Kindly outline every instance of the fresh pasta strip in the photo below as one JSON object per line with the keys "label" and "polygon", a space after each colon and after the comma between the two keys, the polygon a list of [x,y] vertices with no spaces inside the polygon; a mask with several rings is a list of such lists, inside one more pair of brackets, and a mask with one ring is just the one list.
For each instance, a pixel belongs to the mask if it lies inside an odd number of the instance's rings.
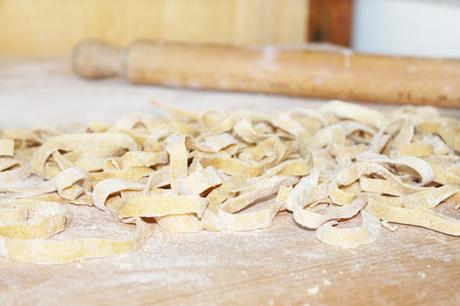
{"label": "fresh pasta strip", "polygon": [[3,204],[0,209],[0,225],[8,224],[12,224],[26,221],[28,216],[28,211],[29,213],[27,206],[21,205],[5,205]]}
{"label": "fresh pasta strip", "polygon": [[422,159],[408,156],[399,158],[392,159],[387,157],[387,156],[364,152],[358,156],[358,160],[363,161],[373,162],[380,163],[387,163],[395,165],[400,165],[408,167],[414,170],[419,175],[420,179],[419,185],[423,186],[432,181],[434,176],[434,172],[429,163],[428,163]]}
{"label": "fresh pasta strip", "polygon": [[[55,185],[56,185],[56,189],[58,193],[62,198],[70,200],[74,200],[84,192],[84,188],[79,186],[75,186],[74,184],[87,178],[87,174],[82,170],[75,167],[71,167],[59,173],[54,179]],[[77,188],[72,188],[74,186]]]}
{"label": "fresh pasta strip", "polygon": [[326,213],[322,213],[315,211],[312,209],[302,207],[301,203],[294,205],[293,212],[294,220],[299,224],[303,226],[308,228],[313,229],[317,228],[328,221],[340,219],[350,218],[358,214],[361,210],[366,204],[366,202],[361,200],[357,200],[349,204],[341,207],[330,209],[328,209]]}
{"label": "fresh pasta strip", "polygon": [[[45,264],[53,264],[126,253],[140,248],[151,235],[153,225],[147,222],[156,222],[162,230],[171,232],[224,231],[246,231],[270,227],[280,210],[292,213],[293,223],[306,230],[313,228],[319,241],[337,247],[353,247],[374,242],[378,236],[382,225],[393,231],[395,227],[388,222],[423,227],[454,236],[460,236],[460,221],[453,209],[448,216],[438,212],[448,207],[460,208],[460,173],[459,120],[443,116],[433,108],[403,107],[388,114],[361,106],[334,100],[315,110],[297,109],[273,113],[214,110],[198,112],[181,109],[158,103],[153,105],[167,115],[160,118],[148,113],[130,115],[113,123],[94,122],[65,130],[43,129],[0,129],[0,256],[14,260]],[[110,211],[105,216],[126,224],[136,223],[136,231],[124,240],[93,237],[65,239],[70,220],[90,225],[98,219],[79,220],[85,215],[76,215],[69,219],[70,205],[81,205],[78,209]],[[352,222],[361,215],[361,225],[343,228],[343,220]]]}
{"label": "fresh pasta strip", "polygon": [[309,174],[313,166],[313,162],[311,156],[306,157],[308,158],[303,158],[288,160],[282,162],[278,165],[273,167],[265,172],[264,176],[278,175],[283,176],[305,176]]}
{"label": "fresh pasta strip", "polygon": [[322,108],[323,111],[331,112],[332,113],[339,118],[351,119],[369,126],[373,126],[378,128],[383,126],[389,121],[383,114],[365,107],[354,104],[345,103],[341,101],[332,101]]}
{"label": "fresh pasta strip", "polygon": [[187,149],[185,145],[185,135],[173,134],[167,138],[166,143],[166,149],[170,157],[169,173],[171,182],[177,179],[187,177],[188,168],[188,153]]}
{"label": "fresh pasta strip", "polygon": [[111,194],[119,192],[125,190],[143,190],[144,186],[142,184],[130,182],[118,179],[107,179],[96,184],[92,193],[92,198],[95,206],[102,210],[107,210],[105,203],[107,199]]}
{"label": "fresh pasta strip", "polygon": [[336,184],[331,184],[328,191],[329,195],[329,198],[333,204],[340,205],[347,205],[351,203],[357,196],[357,194],[353,192],[348,192],[339,188]]}
{"label": "fresh pasta strip", "polygon": [[[398,188],[398,193],[403,194],[410,194],[419,191],[421,187],[415,185],[411,185],[404,183],[397,177],[381,165],[374,163],[364,162],[366,163],[358,163],[348,168],[341,170],[336,176],[335,180],[338,185],[346,186],[356,181],[361,177],[367,175],[376,174],[382,177],[388,181],[392,185],[392,189]],[[386,191],[382,189],[383,194]]]}
{"label": "fresh pasta strip", "polygon": [[446,142],[448,146],[455,150],[455,151],[460,152],[460,138],[459,136],[460,126],[457,121],[457,124],[454,126],[449,126],[445,125],[440,128],[438,132],[442,139]]}
{"label": "fresh pasta strip", "polygon": [[10,157],[14,156],[14,141],[10,139],[0,139],[0,156],[10,156]]}
{"label": "fresh pasta strip", "polygon": [[398,118],[388,122],[384,125],[380,127],[377,133],[375,133],[369,145],[368,152],[381,153],[384,149],[389,143],[391,139],[398,130],[396,129],[400,128],[405,121],[406,120],[402,118]]}
{"label": "fresh pasta strip", "polygon": [[215,168],[211,167],[206,168],[195,172],[184,178],[177,179],[175,182],[178,194],[190,194],[197,195],[211,188],[219,185],[223,183],[223,180]]}
{"label": "fresh pasta strip", "polygon": [[206,198],[208,199],[208,209],[214,213],[216,213],[219,206],[226,200],[232,197],[242,190],[247,183],[248,185],[248,179],[246,175],[237,175],[239,176],[234,176],[230,178],[209,193]]}
{"label": "fresh pasta strip", "polygon": [[379,194],[391,195],[398,196],[403,196],[408,193],[412,193],[412,190],[409,190],[409,192],[405,192],[405,191],[400,185],[394,184],[394,182],[389,180],[376,178],[370,178],[365,176],[359,177],[359,184],[362,191]]}
{"label": "fresh pasta strip", "polygon": [[116,170],[107,170],[100,172],[92,172],[88,174],[90,178],[93,183],[97,183],[104,180],[113,179],[119,179],[127,181],[139,181],[149,176],[155,171],[148,167],[129,167],[131,168]]}
{"label": "fresh pasta strip", "polygon": [[28,239],[6,238],[0,237],[0,255],[7,258],[18,261],[41,264],[60,264],[84,259],[110,256],[132,252],[142,247],[151,235],[153,229],[150,225],[139,219],[136,223],[136,232],[125,240],[117,240],[105,238],[81,238],[65,240],[47,239]]}
{"label": "fresh pasta strip", "polygon": [[298,141],[303,144],[307,144],[312,137],[311,133],[307,130],[300,124],[291,118],[291,116],[287,113],[280,115],[269,121],[275,126],[289,133],[290,135],[295,136]]}
{"label": "fresh pasta strip", "polygon": [[121,164],[122,168],[139,167],[148,167],[153,166],[159,164],[165,164],[169,161],[166,152],[153,152],[133,151],[129,151],[124,154],[120,159]]}
{"label": "fresh pasta strip", "polygon": [[172,215],[189,214],[193,213],[201,217],[207,204],[207,199],[194,195],[168,195],[153,194],[149,195],[131,198],[125,201],[119,211],[116,212],[119,218],[136,217],[160,217],[168,215]]}
{"label": "fresh pasta strip", "polygon": [[[0,225],[0,241],[4,238],[25,239],[48,238],[65,229],[65,219],[66,221],[65,211],[61,204],[57,203],[31,200],[15,200],[11,202],[1,203],[0,218],[3,222]],[[17,217],[10,218],[15,214]],[[18,212],[21,215],[17,216]]]}
{"label": "fresh pasta strip", "polygon": [[245,141],[249,143],[256,143],[263,140],[266,136],[260,134],[255,131],[252,124],[250,120],[249,120],[245,118],[240,120],[232,127],[235,133],[235,134]]}
{"label": "fresh pasta strip", "polygon": [[250,166],[249,164],[238,159],[230,157],[223,155],[219,155],[212,157],[204,157],[200,158],[201,163],[204,167],[211,166],[221,171],[226,174],[231,175],[237,175],[247,170]]}
{"label": "fresh pasta strip", "polygon": [[42,143],[42,141],[40,137],[36,131],[20,128],[5,128],[7,129],[2,129],[1,133],[1,137],[7,139],[9,139],[20,142],[26,142],[36,144]]}
{"label": "fresh pasta strip", "polygon": [[26,163],[13,160],[11,163],[4,163],[5,167],[4,170],[0,171],[0,182],[5,183],[7,183],[13,181],[18,181],[27,179],[30,176],[31,172],[30,166]]}
{"label": "fresh pasta strip", "polygon": [[443,185],[460,185],[460,175],[445,166],[432,163],[429,164],[433,166],[432,167],[434,172],[434,176],[433,181]]}
{"label": "fresh pasta strip", "polygon": [[289,186],[295,183],[297,180],[291,177],[281,177],[275,176],[260,183],[254,190],[243,193],[236,197],[227,200],[219,207],[218,214],[222,227],[228,230],[241,231],[251,230],[270,226],[273,219],[281,206],[281,202],[273,201],[261,209],[256,209],[249,211],[241,211],[256,201],[275,194],[281,186]]}
{"label": "fresh pasta strip", "polygon": [[218,216],[221,222],[221,227],[227,230],[236,231],[246,231],[263,228],[271,226],[273,220],[276,215],[280,209],[281,205],[282,204],[273,199],[269,200],[267,203],[259,204],[264,206],[261,208],[243,212],[236,214],[228,213],[224,210],[226,207],[219,211]]}
{"label": "fresh pasta strip", "polygon": [[[81,165],[87,166],[92,163],[90,161],[97,161],[103,158],[117,155],[126,150],[136,150],[137,146],[133,139],[125,134],[117,133],[88,133],[86,134],[69,134],[57,136],[48,140],[35,152],[31,163],[32,167],[38,174],[43,175],[44,167],[47,160],[52,153],[59,150],[66,151],[71,151],[75,152],[81,156]],[[82,167],[86,170],[93,170],[91,169],[86,169]]]}
{"label": "fresh pasta strip", "polygon": [[[52,156],[54,160],[58,167],[61,171],[69,168],[73,167],[73,163],[67,158],[73,156],[68,156],[71,154],[66,154],[67,157],[65,157],[58,151],[54,151],[52,154]],[[79,157],[75,156],[76,157],[78,158]]]}
{"label": "fresh pasta strip", "polygon": [[205,137],[200,141],[191,141],[191,147],[200,151],[205,152],[211,152],[213,153],[218,152],[223,149],[237,143],[237,141],[231,134],[227,133],[223,133],[219,134],[211,135]]}
{"label": "fresh pasta strip", "polygon": [[407,156],[422,157],[426,157],[432,155],[434,151],[434,149],[432,145],[428,143],[417,143],[413,142],[415,143],[411,143],[403,145],[400,150],[399,153],[400,156]]}
{"label": "fresh pasta strip", "polygon": [[209,209],[206,209],[201,220],[201,227],[206,230],[216,232],[221,230],[220,222],[218,217],[216,213]]}
{"label": "fresh pasta strip", "polygon": [[316,231],[316,237],[321,241],[327,244],[346,248],[353,247],[374,242],[379,236],[381,229],[380,220],[364,210],[361,211],[362,221],[362,225],[357,227],[345,228],[340,228],[335,225],[339,224],[335,221],[328,222],[318,227]]}
{"label": "fresh pasta strip", "polygon": [[202,230],[202,226],[199,219],[195,215],[191,214],[183,214],[179,215],[169,215],[157,217],[155,219],[159,224],[161,228],[167,231],[172,232],[196,232]]}
{"label": "fresh pasta strip", "polygon": [[381,219],[391,222],[412,225],[424,227],[430,229],[446,234],[456,236],[460,236],[460,221],[435,212],[431,209],[420,207],[404,207],[389,205],[375,199],[371,199],[369,202],[369,211],[375,216]]}
{"label": "fresh pasta strip", "polygon": [[318,183],[319,178],[319,174],[317,170],[314,170],[311,174],[307,176],[302,178],[296,186],[288,193],[286,201],[286,210],[293,211],[295,206],[300,206],[306,202],[307,193],[311,191]]}
{"label": "fresh pasta strip", "polygon": [[415,132],[415,128],[411,121],[410,120],[406,118],[403,122],[401,127],[399,131],[390,142],[388,148],[389,152],[387,153],[391,156],[397,155],[395,157],[399,156],[401,152],[400,152],[403,146],[406,146],[410,144],[414,137]]}
{"label": "fresh pasta strip", "polygon": [[430,188],[426,190],[410,195],[403,197],[398,198],[398,199],[402,206],[413,206],[427,208],[434,208],[442,202],[456,194],[460,194],[460,187],[457,187],[449,185],[445,185],[438,188]]}

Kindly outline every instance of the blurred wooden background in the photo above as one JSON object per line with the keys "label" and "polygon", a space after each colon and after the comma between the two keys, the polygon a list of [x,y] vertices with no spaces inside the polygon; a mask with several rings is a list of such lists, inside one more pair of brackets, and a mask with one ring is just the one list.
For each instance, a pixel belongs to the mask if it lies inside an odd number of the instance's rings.
{"label": "blurred wooden background", "polygon": [[353,0],[309,0],[309,10],[308,41],[313,42],[327,42],[344,46],[350,46],[351,42],[352,24]]}
{"label": "blurred wooden background", "polygon": [[97,38],[119,45],[126,45],[136,39],[155,39],[194,42],[237,44],[297,44],[305,42],[307,36],[309,1],[305,0],[96,0],[0,0],[0,55],[29,56],[51,56],[68,54],[78,41],[88,38]]}

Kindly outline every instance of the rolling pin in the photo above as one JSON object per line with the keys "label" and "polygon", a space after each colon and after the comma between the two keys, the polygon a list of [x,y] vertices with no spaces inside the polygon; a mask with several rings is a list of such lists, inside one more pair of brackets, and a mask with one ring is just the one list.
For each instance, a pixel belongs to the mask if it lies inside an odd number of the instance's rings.
{"label": "rolling pin", "polygon": [[315,51],[304,49],[292,49],[269,47],[238,47],[173,43],[136,42],[126,49],[118,49],[110,45],[95,41],[84,41],[75,48],[72,59],[75,72],[84,78],[97,79],[118,76],[122,76],[133,83],[231,91],[252,92],[332,99],[342,99],[358,101],[404,104],[426,104],[438,106],[460,107],[460,59],[438,59],[380,56],[354,53],[348,50],[337,52]]}

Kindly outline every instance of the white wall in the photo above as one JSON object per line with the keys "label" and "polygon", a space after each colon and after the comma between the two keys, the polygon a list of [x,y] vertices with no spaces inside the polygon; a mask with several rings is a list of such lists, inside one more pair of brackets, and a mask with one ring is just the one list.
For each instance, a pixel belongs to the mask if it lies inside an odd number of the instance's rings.
{"label": "white wall", "polygon": [[352,44],[354,49],[358,51],[376,53],[400,55],[453,57],[460,57],[460,1],[443,2],[412,0],[355,0],[354,7],[353,33]]}

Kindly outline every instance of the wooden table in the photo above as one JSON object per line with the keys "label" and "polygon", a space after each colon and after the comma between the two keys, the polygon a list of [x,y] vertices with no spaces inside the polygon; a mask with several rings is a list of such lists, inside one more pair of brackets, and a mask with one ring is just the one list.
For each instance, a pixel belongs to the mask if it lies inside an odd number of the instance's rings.
{"label": "wooden table", "polygon": [[[274,226],[265,230],[237,233],[221,233],[203,232],[188,234],[175,234],[163,232],[158,228],[145,247],[135,253],[104,259],[96,259],[63,265],[47,266],[23,264],[0,259],[0,305],[128,305],[191,305],[415,305],[460,305],[460,239],[415,227],[399,226],[395,233],[385,229],[375,244],[351,249],[340,249],[323,244],[316,240],[314,232],[301,229],[294,224],[290,214],[284,213],[277,218]],[[300,99],[241,94],[177,90],[163,88],[131,86],[120,80],[90,82],[78,79],[71,74],[65,60],[20,61],[4,60],[0,62],[0,126],[34,126],[55,123],[59,124],[95,119],[112,120],[128,113],[153,111],[148,101],[152,98],[192,109],[215,107],[273,110],[289,107],[315,107],[319,102]],[[90,231],[122,234],[128,230],[110,221],[110,216],[94,209],[74,208],[76,214],[83,213],[96,223]],[[451,114],[458,116],[458,110],[450,110]]]}

